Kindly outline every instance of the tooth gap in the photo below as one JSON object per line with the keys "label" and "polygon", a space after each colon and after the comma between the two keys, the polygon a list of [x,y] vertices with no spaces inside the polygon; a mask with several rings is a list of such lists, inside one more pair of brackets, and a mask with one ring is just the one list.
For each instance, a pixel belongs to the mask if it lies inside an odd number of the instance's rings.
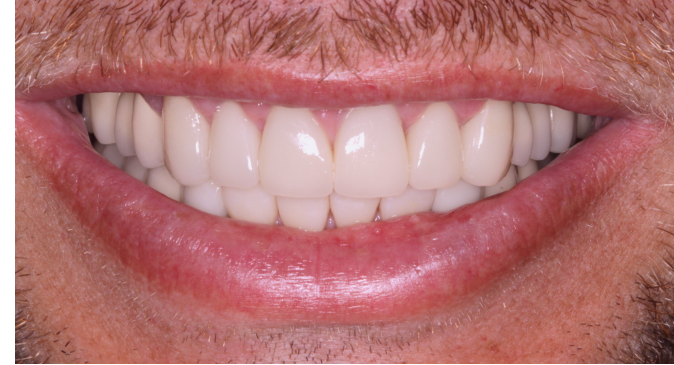
{"label": "tooth gap", "polygon": [[[211,100],[217,107],[204,115],[204,107],[194,104],[194,98],[112,93],[76,95],[72,101],[85,120],[92,145],[97,152],[130,175],[181,202],[211,214],[258,223],[283,226],[282,215],[287,226],[317,231],[391,219],[429,211],[445,213],[504,192],[548,165],[562,154],[610,122],[610,117],[577,114],[549,105],[516,103],[492,100],[472,101],[462,107],[460,102],[418,103],[414,105],[385,105],[338,110],[333,117],[322,117],[321,111],[273,106],[254,111],[258,104]],[[102,145],[101,139],[114,142]]]}

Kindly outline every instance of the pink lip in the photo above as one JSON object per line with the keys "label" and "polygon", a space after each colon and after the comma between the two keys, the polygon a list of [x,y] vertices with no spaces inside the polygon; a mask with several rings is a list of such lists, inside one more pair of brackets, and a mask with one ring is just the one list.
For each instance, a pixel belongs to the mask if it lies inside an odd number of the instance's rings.
{"label": "pink lip", "polygon": [[107,244],[102,249],[111,250],[127,268],[147,281],[157,293],[176,294],[194,308],[208,308],[228,316],[241,316],[279,323],[301,322],[350,323],[385,320],[427,315],[451,306],[493,280],[542,247],[543,243],[572,221],[585,206],[607,189],[624,169],[634,163],[655,138],[657,128],[625,119],[617,119],[584,142],[569,151],[554,163],[508,192],[446,214],[421,214],[388,221],[317,233],[307,233],[283,227],[257,225],[208,215],[165,197],[117,169],[92,152],[84,135],[76,125],[77,118],[57,107],[57,102],[35,102],[16,100],[16,145],[40,166],[86,227]]}

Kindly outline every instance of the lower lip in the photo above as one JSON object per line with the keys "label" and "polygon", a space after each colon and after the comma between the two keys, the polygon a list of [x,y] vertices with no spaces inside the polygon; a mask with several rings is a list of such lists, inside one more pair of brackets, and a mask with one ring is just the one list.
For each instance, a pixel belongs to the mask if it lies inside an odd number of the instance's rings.
{"label": "lower lip", "polygon": [[657,128],[622,119],[616,120],[507,193],[489,198],[446,214],[425,213],[387,221],[315,233],[308,233],[284,227],[257,225],[208,215],[167,198],[111,165],[94,153],[78,125],[78,117],[56,107],[56,103],[16,101],[16,145],[40,168],[85,226],[111,250],[129,271],[147,281],[154,291],[201,308],[206,307],[225,315],[276,322],[349,323],[387,320],[429,315],[452,306],[497,278],[538,249],[613,183],[624,169],[634,163],[655,138]]}

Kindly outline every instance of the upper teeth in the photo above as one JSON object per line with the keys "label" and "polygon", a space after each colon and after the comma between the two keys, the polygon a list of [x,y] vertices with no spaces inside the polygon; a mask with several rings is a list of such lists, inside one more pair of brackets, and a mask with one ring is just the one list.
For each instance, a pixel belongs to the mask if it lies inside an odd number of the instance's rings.
{"label": "upper teeth", "polygon": [[313,111],[306,109],[273,106],[267,115],[262,133],[251,116],[236,102],[223,100],[210,121],[188,97],[165,97],[160,116],[141,94],[123,93],[85,94],[83,108],[85,121],[100,143],[109,145],[102,150],[102,155],[135,177],[168,196],[208,213],[272,225],[279,216],[285,225],[316,231],[324,229],[331,210],[336,226],[341,227],[374,220],[377,213],[384,219],[425,211],[445,212],[478,200],[510,189],[518,182],[537,171],[535,160],[544,160],[550,152],[561,153],[592,130],[592,118],[550,106],[487,100],[482,109],[461,127],[453,108],[445,102],[430,103],[415,121],[403,121],[394,105],[357,108],[345,111],[341,126],[334,134],[328,135]]}

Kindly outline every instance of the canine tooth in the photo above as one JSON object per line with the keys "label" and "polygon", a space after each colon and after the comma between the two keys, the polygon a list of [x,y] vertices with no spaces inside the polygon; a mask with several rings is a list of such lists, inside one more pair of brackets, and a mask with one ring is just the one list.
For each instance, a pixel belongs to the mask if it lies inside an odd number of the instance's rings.
{"label": "canine tooth", "polygon": [[393,104],[382,106],[357,108],[352,110],[347,116],[337,134],[335,141],[335,190],[339,195],[358,198],[373,198],[400,195],[408,185],[409,171],[406,143],[400,119]]}
{"label": "canine tooth", "polygon": [[90,94],[89,93],[83,95],[82,114],[83,119],[86,127],[89,134],[93,133],[93,127],[91,121],[91,105]]}
{"label": "canine tooth", "polygon": [[592,116],[583,114],[577,114],[577,138],[583,139],[587,137],[591,131],[592,127]]}
{"label": "canine tooth", "polygon": [[483,188],[469,184],[463,180],[459,180],[455,185],[447,188],[437,189],[431,210],[435,212],[448,212],[462,206],[476,202],[482,198],[483,192]]}
{"label": "canine tooth", "polygon": [[531,159],[538,160],[544,159],[549,154],[551,143],[551,126],[550,111],[548,106],[543,104],[526,104],[531,118],[533,134],[533,142],[531,155]]}
{"label": "canine tooth", "polygon": [[517,171],[515,165],[511,165],[510,168],[504,178],[495,185],[491,186],[485,187],[484,192],[484,197],[489,197],[509,190],[513,188],[517,183]]}
{"label": "canine tooth", "polygon": [[275,106],[270,110],[262,135],[259,157],[260,181],[265,190],[273,195],[300,198],[328,197],[333,189],[332,172],[333,156],[328,138],[310,111],[305,109],[294,109]]}
{"label": "canine tooth", "polygon": [[508,102],[490,100],[485,103],[484,109],[461,128],[463,144],[464,165],[462,179],[473,185],[482,186],[494,185],[500,181],[508,170],[512,155],[513,119],[512,103]]}
{"label": "canine tooth", "polygon": [[90,94],[92,128],[97,140],[104,144],[111,144],[115,143],[115,116],[120,93],[106,92],[108,93],[94,93]]}
{"label": "canine tooth", "polygon": [[223,187],[222,192],[223,199],[227,213],[232,218],[255,223],[268,224],[274,224],[278,215],[276,197],[265,192],[260,185],[250,189],[240,189]]}
{"label": "canine tooth", "polygon": [[134,142],[136,153],[143,166],[150,169],[164,165],[164,123],[161,117],[146,101],[141,94],[136,94],[134,102],[133,120],[132,122],[133,126]]}
{"label": "canine tooth", "polygon": [[115,121],[115,138],[116,144],[120,152],[125,156],[131,156],[135,155],[135,150],[133,130],[133,125],[132,123],[135,94],[133,93],[122,93],[119,99],[116,110]]}
{"label": "canine tooth", "polygon": [[177,201],[181,201],[182,196],[183,186],[173,178],[165,166],[160,166],[150,170],[148,176],[147,185],[170,198]]}
{"label": "canine tooth", "polygon": [[163,107],[165,146],[165,164],[173,177],[182,185],[191,186],[200,185],[209,179],[210,126],[205,119],[196,109],[189,99],[185,97],[165,97]]}
{"label": "canine tooth", "polygon": [[292,227],[309,231],[321,231],[325,229],[330,208],[328,197],[318,198],[295,198],[278,196],[277,199],[278,210],[282,221],[285,226]]}
{"label": "canine tooth", "polygon": [[218,216],[226,217],[226,211],[222,195],[222,188],[215,184],[211,179],[199,185],[193,186],[186,186],[183,191],[183,202],[188,205],[198,210]]}
{"label": "canine tooth", "polygon": [[228,101],[222,104],[214,116],[211,131],[210,171],[211,179],[221,186],[243,189],[254,188],[259,182],[258,155],[260,147],[261,134],[259,129],[247,118],[239,103]]}
{"label": "canine tooth", "polygon": [[460,179],[463,166],[461,140],[461,133],[457,121],[456,115],[450,106],[446,103],[435,103],[428,106],[422,115],[407,131],[406,139],[410,164],[410,170],[409,185],[416,189],[425,190],[445,187],[453,185]]}
{"label": "canine tooth", "polygon": [[134,177],[144,183],[147,181],[148,174],[149,170],[143,166],[137,156],[131,156],[126,159],[124,167],[124,171],[128,174]]}
{"label": "canine tooth", "polygon": [[561,153],[566,151],[571,145],[576,138],[575,123],[575,113],[554,106],[550,106],[551,126],[551,144],[550,151],[554,153]]}
{"label": "canine tooth", "polygon": [[379,210],[382,220],[386,220],[397,217],[431,210],[434,200],[435,194],[435,190],[419,190],[412,187],[408,186],[404,192],[397,196],[382,198],[379,206]]}
{"label": "canine tooth", "polygon": [[517,102],[513,104],[513,118],[514,122],[513,137],[513,154],[511,163],[520,166],[526,165],[529,161],[531,156],[533,141],[533,130],[530,116],[526,106],[524,103]]}
{"label": "canine tooth", "polygon": [[534,174],[539,170],[538,166],[538,162],[535,160],[531,160],[524,166],[518,166],[517,169],[517,174],[518,174],[517,178],[518,182],[519,182]]}
{"label": "canine tooth", "polygon": [[122,155],[115,144],[111,144],[109,145],[105,145],[101,154],[105,158],[114,165],[119,168],[123,168],[125,160],[125,156]]}
{"label": "canine tooth", "polygon": [[353,198],[342,196],[333,192],[330,196],[330,209],[337,227],[344,227],[353,225],[357,223],[364,223],[371,222],[374,220],[380,200],[379,198]]}

